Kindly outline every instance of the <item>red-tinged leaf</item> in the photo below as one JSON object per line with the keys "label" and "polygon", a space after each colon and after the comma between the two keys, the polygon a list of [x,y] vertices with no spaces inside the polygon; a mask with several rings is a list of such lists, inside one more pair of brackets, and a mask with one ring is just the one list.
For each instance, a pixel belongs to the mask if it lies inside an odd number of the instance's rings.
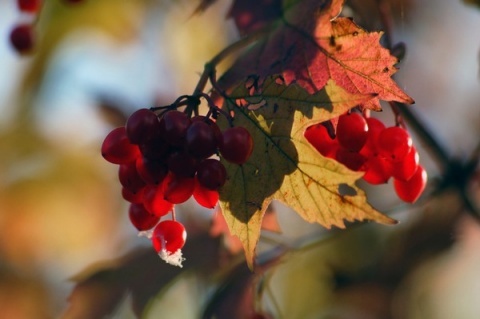
{"label": "red-tinged leaf", "polygon": [[233,18],[236,25],[241,35],[247,34],[255,31],[280,18],[282,13],[282,0],[235,0],[227,16]]}
{"label": "red-tinged leaf", "polygon": [[380,45],[381,32],[368,32],[358,26],[350,19],[336,16],[340,13],[344,0],[321,1],[313,0],[295,2],[283,7],[282,19],[275,22],[275,29],[260,40],[240,58],[236,62],[220,79],[219,84],[225,88],[229,88],[248,76],[254,74],[259,76],[261,80],[270,75],[281,74],[288,85],[294,81],[311,93],[319,91],[331,80],[348,92],[354,94],[374,94],[377,96],[361,105],[367,109],[381,110],[379,100],[396,101],[413,104],[413,99],[403,92],[390,77],[397,71],[395,64],[399,61]]}
{"label": "red-tinged leaf", "polygon": [[[220,205],[231,233],[241,239],[249,266],[253,268],[256,246],[259,238],[263,217],[268,206],[273,199],[277,199],[293,209],[308,222],[320,224],[328,228],[334,226],[345,228],[344,221],[371,220],[389,225],[396,222],[377,211],[367,203],[365,193],[354,184],[363,174],[354,172],[334,160],[322,157],[307,140],[304,135],[305,130],[313,125],[338,116],[354,106],[366,102],[369,97],[362,94],[350,94],[330,80],[322,90],[312,95],[296,84],[284,85],[279,78],[267,78],[261,87],[241,85],[234,89],[229,98],[225,100],[224,108],[234,114],[234,125],[242,126],[248,130],[255,141],[252,155],[243,165],[237,165],[221,160],[227,170],[228,180],[220,190]],[[220,127],[228,127],[229,123],[220,116],[218,123]],[[237,106],[236,101],[249,104],[242,106]]]}

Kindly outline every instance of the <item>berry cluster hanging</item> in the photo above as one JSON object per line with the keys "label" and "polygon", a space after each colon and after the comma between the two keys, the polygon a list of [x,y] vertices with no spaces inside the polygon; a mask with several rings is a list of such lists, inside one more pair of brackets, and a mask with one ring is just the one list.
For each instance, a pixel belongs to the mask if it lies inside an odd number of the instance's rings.
{"label": "berry cluster hanging", "polygon": [[[113,129],[106,137],[102,145],[102,155],[107,161],[119,165],[118,177],[122,187],[122,197],[130,203],[129,218],[134,227],[152,240],[153,246],[161,258],[171,264],[181,266],[182,258],[181,249],[186,241],[186,232],[184,226],[175,219],[174,205],[187,201],[192,196],[200,206],[214,209],[219,199],[218,189],[223,186],[227,178],[227,173],[223,164],[218,159],[219,155],[231,163],[240,164],[245,163],[253,151],[253,140],[249,132],[243,127],[229,127],[222,132],[215,122],[220,110],[213,105],[207,115],[193,115],[188,107],[182,112],[175,108],[190,97],[182,96],[171,106],[137,110],[129,116],[125,126]],[[171,212],[171,219],[160,220]]]}

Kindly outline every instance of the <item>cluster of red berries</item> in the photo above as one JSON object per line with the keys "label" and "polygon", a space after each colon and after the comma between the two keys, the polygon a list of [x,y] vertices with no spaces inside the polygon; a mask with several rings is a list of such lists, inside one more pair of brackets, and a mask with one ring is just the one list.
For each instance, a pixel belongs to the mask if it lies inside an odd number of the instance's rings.
{"label": "cluster of red berries", "polygon": [[425,169],[419,163],[419,157],[408,131],[399,126],[386,127],[381,121],[372,117],[365,118],[361,113],[353,111],[339,116],[334,138],[325,125],[319,124],[309,127],[304,134],[306,138],[322,155],[336,160],[352,170],[365,172],[363,178],[366,182],[376,185],[386,183],[392,177],[395,191],[399,198],[406,202],[414,202],[419,198],[426,186],[427,176]]}
{"label": "cluster of red berries", "polygon": [[253,148],[253,141],[249,131],[242,127],[230,127],[222,132],[215,122],[209,117],[200,115],[189,117],[186,112],[176,110],[166,110],[159,114],[149,109],[140,109],[130,115],[125,126],[116,128],[107,135],[102,145],[102,155],[107,161],[119,165],[119,180],[122,186],[122,197],[130,203],[129,216],[131,223],[140,231],[148,231],[153,228],[151,235],[153,245],[162,258],[169,262],[169,256],[175,256],[174,261],[181,257],[180,250],[185,242],[186,233],[182,224],[175,220],[166,220],[159,223],[162,217],[173,211],[175,205],[187,201],[192,195],[199,204],[207,208],[215,208],[219,198],[218,190],[223,186],[227,178],[227,173],[223,164],[214,155],[220,155],[227,161],[237,164],[243,164],[251,155]]}

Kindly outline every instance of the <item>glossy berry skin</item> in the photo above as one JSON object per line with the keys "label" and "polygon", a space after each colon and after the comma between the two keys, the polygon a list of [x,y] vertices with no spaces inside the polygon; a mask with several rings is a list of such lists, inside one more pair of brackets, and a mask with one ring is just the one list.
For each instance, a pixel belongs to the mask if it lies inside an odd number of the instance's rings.
{"label": "glossy berry skin", "polygon": [[169,202],[174,204],[178,204],[182,203],[186,201],[193,195],[194,187],[194,178],[184,177],[177,176],[171,173],[169,173],[164,181],[165,185],[164,199]]}
{"label": "glossy berry skin", "polygon": [[206,159],[199,164],[197,172],[197,178],[200,184],[204,187],[210,190],[217,190],[224,185],[226,180],[227,174],[226,170],[223,164],[219,161],[215,159]]}
{"label": "glossy berry skin", "polygon": [[145,157],[139,156],[136,161],[136,169],[139,175],[146,184],[153,184],[158,185],[163,181],[166,176],[168,171],[167,167],[164,163],[157,161],[149,159]]}
{"label": "glossy berry skin", "polygon": [[415,148],[412,146],[409,152],[402,161],[392,162],[392,176],[397,179],[403,181],[408,181],[415,173],[419,164],[419,156]]}
{"label": "glossy berry skin", "polygon": [[360,170],[364,164],[366,160],[364,156],[357,152],[353,151],[351,151],[342,147],[338,148],[336,153],[335,158],[339,163],[341,163],[350,169],[356,171]]}
{"label": "glossy berry skin", "polygon": [[312,126],[308,127],[304,134],[305,137],[312,146],[325,157],[334,158],[337,150],[339,146],[337,140],[331,138],[325,126],[321,124],[317,124]]}
{"label": "glossy berry skin", "polygon": [[246,162],[252,153],[253,149],[253,140],[248,130],[243,127],[233,127],[225,130],[222,135],[222,141],[220,147],[220,152],[223,158],[228,161],[235,164],[242,164]]}
{"label": "glossy berry skin", "polygon": [[153,139],[160,131],[160,123],[158,118],[155,113],[148,109],[139,109],[130,115],[126,123],[126,132],[127,136],[132,144],[142,144],[147,142]]}
{"label": "glossy berry skin", "polygon": [[185,113],[175,110],[171,110],[164,114],[160,121],[160,133],[164,140],[171,145],[178,146],[183,146],[187,130],[191,123],[191,121]]}
{"label": "glossy berry skin", "polygon": [[140,155],[140,151],[136,145],[131,144],[126,134],[125,127],[118,127],[111,131],[105,138],[102,144],[101,151],[103,157],[108,161],[115,164],[124,164],[134,162],[139,155]]}
{"label": "glossy berry skin", "polygon": [[131,222],[136,229],[140,231],[148,230],[152,228],[157,224],[160,219],[161,218],[157,216],[148,212],[142,204],[131,204],[129,208],[129,218]]}
{"label": "glossy berry skin", "polygon": [[372,117],[366,119],[368,130],[367,139],[365,144],[360,151],[361,154],[367,157],[367,158],[371,156],[378,155],[378,147],[377,143],[380,132],[386,128],[384,124],[379,120]]}
{"label": "glossy berry skin", "polygon": [[426,186],[427,180],[427,174],[423,167],[419,165],[416,171],[412,177],[407,181],[402,181],[394,178],[394,188],[396,192],[398,197],[402,200],[409,203],[413,203],[420,197],[424,190]]}
{"label": "glossy berry skin", "polygon": [[163,182],[162,184],[157,186],[153,185],[147,185],[144,190],[143,203],[147,211],[157,216],[161,217],[169,213],[173,209],[174,205],[170,202],[164,199],[164,190],[165,186]]}
{"label": "glossy berry skin", "polygon": [[26,24],[22,24],[14,27],[10,34],[10,42],[13,47],[18,53],[23,54],[29,53],[33,49],[34,45],[34,33],[32,25]]}
{"label": "glossy berry skin", "polygon": [[177,151],[170,154],[167,159],[167,165],[169,170],[176,175],[182,177],[192,177],[195,175],[197,168],[197,160],[189,154],[185,152],[181,151]]}
{"label": "glossy berry skin", "polygon": [[197,178],[195,178],[194,188],[193,195],[194,198],[198,204],[206,208],[211,209],[215,208],[216,204],[217,204],[219,199],[219,195],[218,191],[206,188],[200,184]]}
{"label": "glossy berry skin", "polygon": [[368,126],[366,121],[363,116],[356,112],[352,112],[352,113],[339,116],[336,132],[336,136],[339,144],[348,150],[358,152],[364,145],[367,139],[368,131]]}
{"label": "glossy berry skin", "polygon": [[125,164],[120,165],[118,173],[119,180],[122,186],[127,189],[132,193],[136,193],[142,188],[146,185],[146,184],[139,174],[136,168],[136,162]]}
{"label": "glossy berry skin", "polygon": [[154,228],[152,236],[152,242],[155,249],[158,253],[164,250],[172,254],[183,247],[185,243],[186,239],[186,231],[183,225],[177,221],[171,220],[166,220],[161,222]]}
{"label": "glossy berry skin", "polygon": [[122,187],[122,191],[121,191],[123,199],[131,203],[137,204],[141,204],[143,203],[144,193],[145,188],[144,187],[140,189],[135,193],[132,192],[128,189],[124,187]]}
{"label": "glossy berry skin", "polygon": [[188,152],[193,156],[197,158],[202,159],[209,157],[215,153],[218,146],[217,142],[217,138],[214,131],[210,125],[203,121],[194,121],[189,127],[186,134],[186,138],[185,145]]}
{"label": "glossy berry skin", "polygon": [[41,4],[41,0],[17,0],[18,9],[23,12],[31,13],[35,13],[39,11]]}
{"label": "glossy berry skin", "polygon": [[382,157],[373,155],[368,157],[363,167],[363,169],[365,172],[363,179],[370,184],[375,185],[383,184],[387,183],[392,175],[392,162]]}
{"label": "glossy berry skin", "polygon": [[389,127],[380,132],[377,143],[380,156],[387,158],[393,161],[399,161],[403,160],[410,150],[413,144],[412,140],[410,136],[406,130],[400,127],[393,126],[395,127]]}

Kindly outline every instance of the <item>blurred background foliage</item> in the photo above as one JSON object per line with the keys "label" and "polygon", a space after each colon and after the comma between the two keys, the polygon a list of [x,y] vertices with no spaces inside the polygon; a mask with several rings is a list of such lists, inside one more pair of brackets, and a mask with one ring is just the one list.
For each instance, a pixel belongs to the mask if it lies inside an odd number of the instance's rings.
{"label": "blurred background foliage", "polygon": [[[216,212],[202,209],[189,202],[180,207],[179,215],[187,225],[189,239],[185,248],[185,269],[172,268],[160,261],[145,238],[139,238],[129,223],[114,166],[104,161],[98,150],[104,137],[114,126],[122,125],[129,113],[138,108],[171,103],[178,95],[192,92],[205,62],[238,36],[231,21],[225,18],[231,1],[219,1],[201,15],[193,15],[198,1],[118,0],[85,0],[73,5],[59,0],[46,0],[36,25],[37,41],[34,55],[18,56],[8,44],[8,35],[13,25],[25,18],[17,12],[15,0],[0,1],[0,62],[2,73],[0,86],[0,318],[98,318],[108,313],[117,318],[131,318],[141,315],[146,318],[255,318],[267,318],[450,318],[471,319],[480,317],[480,270],[480,226],[467,212],[461,197],[455,189],[448,189],[437,196],[433,191],[443,173],[428,146],[416,137],[421,159],[431,178],[430,192],[413,207],[398,203],[390,185],[367,188],[372,204],[402,222],[394,228],[371,224],[355,225],[348,229],[327,231],[302,221],[287,208],[275,203],[268,225],[273,230],[262,233],[259,251],[259,268],[251,274],[244,263],[235,240],[223,235],[224,227]],[[401,63],[397,79],[404,90],[416,100],[415,111],[454,158],[466,159],[478,145],[480,133],[478,66],[480,12],[459,1],[390,0],[394,14],[393,41],[406,43],[407,56]],[[381,0],[351,0],[344,11],[369,30],[380,30],[382,23],[377,7]],[[468,191],[477,206],[479,196],[479,179],[476,175],[469,184]],[[379,116],[387,123],[394,123],[388,108]]]}

